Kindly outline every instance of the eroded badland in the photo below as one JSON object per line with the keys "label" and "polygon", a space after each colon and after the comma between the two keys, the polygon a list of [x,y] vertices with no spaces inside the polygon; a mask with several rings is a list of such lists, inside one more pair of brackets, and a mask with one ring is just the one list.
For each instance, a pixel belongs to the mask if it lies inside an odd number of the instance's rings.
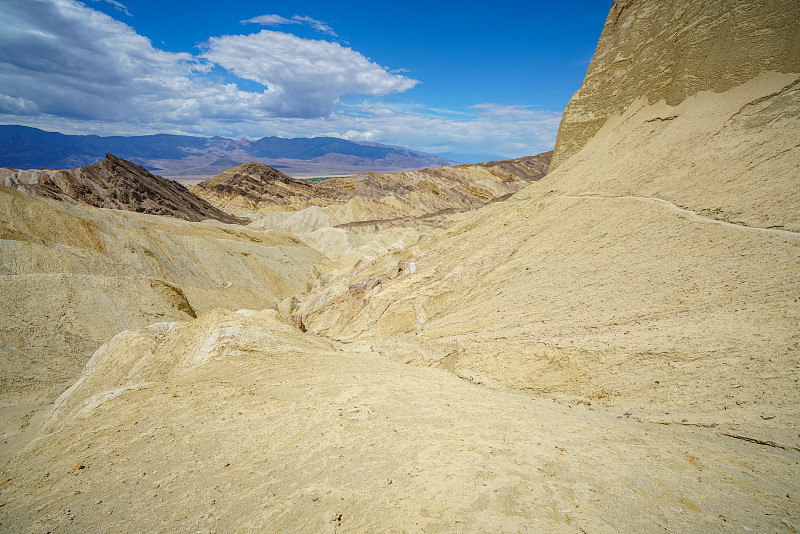
{"label": "eroded badland", "polygon": [[800,8],[794,0],[692,2],[615,1],[583,85],[564,113],[551,169],[543,180],[519,170],[520,165],[370,176],[332,184],[323,200],[279,176],[263,187],[260,168],[241,168],[195,192],[216,208],[255,221],[247,226],[105,209],[32,196],[0,186],[2,414],[3,449],[0,482],[0,530],[11,532],[164,531],[199,532],[484,532],[795,531],[800,528],[800,43]]}

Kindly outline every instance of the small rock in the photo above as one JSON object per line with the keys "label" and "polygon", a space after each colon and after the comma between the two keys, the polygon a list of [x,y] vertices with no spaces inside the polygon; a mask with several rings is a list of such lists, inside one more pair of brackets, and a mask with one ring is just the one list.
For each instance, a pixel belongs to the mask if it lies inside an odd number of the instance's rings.
{"label": "small rock", "polygon": [[417,272],[417,268],[416,263],[412,261],[408,260],[402,260],[398,263],[398,267],[397,275],[411,275]]}

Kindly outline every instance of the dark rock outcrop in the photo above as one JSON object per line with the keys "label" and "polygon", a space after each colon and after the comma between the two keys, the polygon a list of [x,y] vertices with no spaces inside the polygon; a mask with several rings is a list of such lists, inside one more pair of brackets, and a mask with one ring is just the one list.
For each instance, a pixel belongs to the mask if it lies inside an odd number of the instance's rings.
{"label": "dark rock outcrop", "polygon": [[0,184],[20,190],[31,195],[104,208],[124,210],[159,215],[167,215],[191,221],[213,219],[228,223],[242,223],[246,222],[219,209],[193,194],[177,182],[152,174],[140,166],[107,153],[105,159],[92,165],[66,170],[25,170],[0,168]]}
{"label": "dark rock outcrop", "polygon": [[196,185],[188,187],[190,191],[219,207],[233,212],[240,211],[255,210],[264,205],[293,205],[299,202],[306,202],[313,204],[326,201],[333,202],[339,195],[328,188],[317,187],[309,182],[295,179],[265,164],[254,161],[250,161],[234,167]]}

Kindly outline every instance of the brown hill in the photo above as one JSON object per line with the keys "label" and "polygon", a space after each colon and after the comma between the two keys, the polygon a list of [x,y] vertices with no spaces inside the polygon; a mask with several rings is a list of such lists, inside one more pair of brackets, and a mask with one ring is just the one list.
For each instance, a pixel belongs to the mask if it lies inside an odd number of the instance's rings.
{"label": "brown hill", "polygon": [[312,205],[316,202],[333,202],[336,198],[335,193],[325,188],[317,187],[310,182],[295,179],[265,164],[253,161],[236,166],[187,189],[217,207],[233,213],[252,213],[267,206],[276,208],[293,209],[298,205]]}
{"label": "brown hill", "polygon": [[417,218],[445,211],[465,211],[477,208],[515,192],[546,175],[552,152],[505,161],[447,167],[439,167],[392,174],[368,173],[339,178],[332,178],[313,183],[296,180],[263,164],[251,162],[230,170],[189,189],[196,194],[219,208],[238,215],[255,219],[277,211],[296,211],[311,207],[330,207],[330,214],[341,223],[351,223],[359,221],[404,220],[413,221]]}
{"label": "brown hill", "polygon": [[[418,192],[418,198],[400,200],[402,204],[407,204],[408,213],[416,213],[422,210],[429,212],[436,211],[446,206],[450,208],[475,208],[501,196],[515,192],[532,182],[541,179],[546,175],[552,151],[534,156],[484,163],[439,167],[391,174],[375,173],[360,174],[347,177],[324,180],[318,185],[344,191],[353,196],[376,199],[392,196],[398,200]],[[429,202],[433,202],[434,207],[424,208]]]}
{"label": "brown hill", "polygon": [[0,184],[20,190],[31,195],[99,207],[159,215],[167,215],[191,221],[213,219],[229,223],[242,223],[246,221],[226,213],[193,194],[177,182],[152,174],[142,167],[107,153],[105,159],[93,165],[67,170],[25,170],[0,168]]}

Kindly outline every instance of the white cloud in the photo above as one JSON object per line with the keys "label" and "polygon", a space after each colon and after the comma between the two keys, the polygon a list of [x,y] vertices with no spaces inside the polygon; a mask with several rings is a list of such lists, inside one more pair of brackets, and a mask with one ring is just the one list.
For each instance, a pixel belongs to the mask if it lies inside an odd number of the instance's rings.
{"label": "white cloud", "polygon": [[277,116],[313,117],[327,115],[332,112],[340,96],[347,94],[365,94],[379,96],[408,90],[419,82],[404,76],[390,74],[383,68],[352,49],[328,41],[304,39],[285,33],[263,30],[257,34],[214,37],[210,38],[202,57],[228,70],[239,77],[258,82],[268,87],[260,104]]}
{"label": "white cloud", "polygon": [[294,15],[291,19],[275,14],[267,14],[240,21],[244,24],[252,23],[270,26],[292,24],[305,24],[322,33],[336,37],[338,36],[329,25],[322,21],[317,20],[307,16]]}
{"label": "white cloud", "polygon": [[[324,122],[336,123],[339,131],[347,132],[347,138],[378,141],[383,143],[400,145],[428,152],[493,153],[508,158],[535,154],[552,149],[561,115],[555,112],[530,109],[528,106],[477,105],[477,113],[447,115],[435,114],[424,108],[361,103],[351,113],[346,109]],[[359,139],[358,132],[364,132],[364,136]]]}
{"label": "white cloud", "polygon": [[[418,81],[388,71],[352,49],[329,41],[304,39],[288,34],[265,30],[253,35],[212,37],[201,54],[163,52],[129,26],[73,0],[2,0],[3,10],[0,20],[0,124],[22,124],[69,133],[121,134],[180,133],[195,135],[260,138],[272,134],[286,137],[327,135],[399,145],[424,151],[489,152],[511,157],[540,152],[552,147],[560,114],[519,106],[483,103],[464,110],[428,109],[421,105],[388,105],[378,97],[411,89]],[[230,81],[214,81],[220,68],[266,86],[266,91],[245,91]],[[370,95],[356,102],[354,97],[340,98],[349,95]]]}
{"label": "white cloud", "polygon": [[518,116],[530,112],[531,105],[510,105],[494,103],[482,103],[468,106],[469,109],[473,109],[483,115],[490,116]]}
{"label": "white cloud", "polygon": [[132,16],[132,15],[126,6],[120,2],[116,0],[102,0],[109,4],[113,6],[119,11],[123,13],[128,16]]}
{"label": "white cloud", "polygon": [[[350,93],[381,95],[414,87],[417,81],[391,74],[356,51],[334,43],[304,39],[284,33],[264,31],[256,35],[210,38],[205,54],[199,58],[187,53],[171,53],[154,48],[148,39],[138,34],[129,26],[73,0],[13,0],[6,2],[0,28],[0,113],[34,112],[48,115],[100,120],[145,122],[169,119],[180,125],[215,118],[230,120],[252,117],[312,117],[330,114],[340,96]],[[214,82],[201,76],[212,67],[210,61],[238,75],[268,85],[268,90],[261,92],[243,91],[231,83]]]}
{"label": "white cloud", "polygon": [[[129,116],[135,107],[150,113],[161,112],[165,101],[169,101],[181,89],[185,89],[191,73],[197,70],[198,64],[192,55],[167,53],[153,48],[148,39],[139,35],[126,25],[74,1],[17,0],[4,3],[4,16],[0,21],[0,94],[10,100],[22,98],[29,102],[25,109],[35,109],[38,113],[94,119],[105,118],[122,120]],[[0,108],[4,112],[14,112],[7,108]]]}
{"label": "white cloud", "polygon": [[325,23],[307,16],[294,15],[292,18],[293,20],[307,24],[317,31],[336,37],[336,35],[332,28]]}
{"label": "white cloud", "polygon": [[279,15],[275,14],[267,14],[240,21],[242,24],[251,23],[266,25],[271,26],[275,25],[294,24],[300,24],[300,21],[288,19]]}

